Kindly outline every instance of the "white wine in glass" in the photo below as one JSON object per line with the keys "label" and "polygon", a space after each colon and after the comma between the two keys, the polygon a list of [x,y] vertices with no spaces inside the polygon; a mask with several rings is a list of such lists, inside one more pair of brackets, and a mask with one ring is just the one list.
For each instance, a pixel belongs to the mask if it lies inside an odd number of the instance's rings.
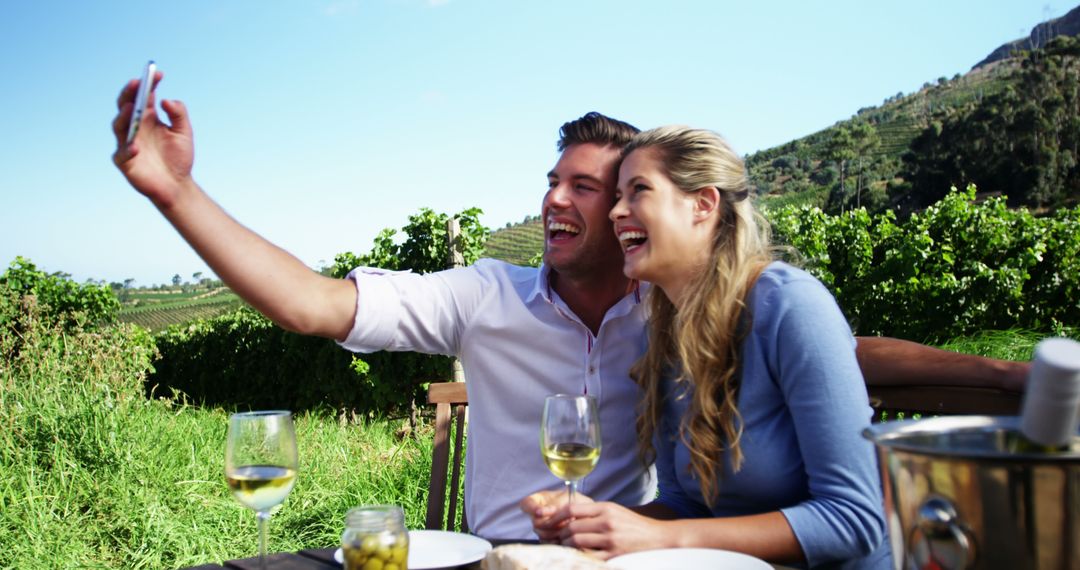
{"label": "white wine in glass", "polygon": [[578,481],[593,471],[600,455],[600,429],[596,399],[590,396],[559,394],[546,397],[541,423],[540,445],[544,460],[550,471],[565,482],[568,492],[568,502],[573,502]]}
{"label": "white wine in glass", "polygon": [[294,426],[289,411],[258,411],[232,414],[229,421],[225,465],[226,481],[235,498],[242,504],[256,512],[259,530],[259,555],[261,567],[265,568],[266,544],[266,528],[271,509],[284,501],[295,484],[298,467],[298,456]]}

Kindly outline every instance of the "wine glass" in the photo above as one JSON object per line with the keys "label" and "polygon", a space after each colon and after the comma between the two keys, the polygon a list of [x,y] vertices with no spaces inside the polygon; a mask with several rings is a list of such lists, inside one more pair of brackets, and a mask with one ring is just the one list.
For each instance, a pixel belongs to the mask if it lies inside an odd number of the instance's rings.
{"label": "wine glass", "polygon": [[551,472],[565,482],[568,492],[568,502],[572,504],[576,491],[577,481],[589,474],[594,468],[599,458],[601,442],[598,412],[595,398],[583,395],[558,394],[546,397],[541,424],[540,444],[544,460]]}
{"label": "wine glass", "polygon": [[234,496],[240,503],[256,512],[259,530],[259,555],[261,568],[266,569],[266,528],[271,509],[283,502],[294,486],[298,468],[298,456],[295,432],[290,411],[256,411],[244,413],[235,413],[230,416],[225,461],[225,470],[227,483]]}

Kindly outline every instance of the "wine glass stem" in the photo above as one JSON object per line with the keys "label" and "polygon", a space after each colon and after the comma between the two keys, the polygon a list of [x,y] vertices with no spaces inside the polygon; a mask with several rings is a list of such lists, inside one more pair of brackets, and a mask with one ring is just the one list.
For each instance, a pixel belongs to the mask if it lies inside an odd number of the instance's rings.
{"label": "wine glass stem", "polygon": [[568,491],[568,504],[573,503],[575,498],[576,490],[576,481],[565,481]]}
{"label": "wine glass stem", "polygon": [[262,570],[266,570],[266,554],[267,532],[267,527],[270,516],[270,512],[260,512],[256,512],[259,537],[259,552],[260,566]]}

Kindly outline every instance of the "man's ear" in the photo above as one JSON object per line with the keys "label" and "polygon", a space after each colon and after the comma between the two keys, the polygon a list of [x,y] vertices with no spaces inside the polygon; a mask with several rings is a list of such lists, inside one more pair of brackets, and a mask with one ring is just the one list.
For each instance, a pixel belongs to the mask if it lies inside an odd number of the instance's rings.
{"label": "man's ear", "polygon": [[722,201],[719,189],[714,186],[707,186],[699,189],[696,193],[694,207],[694,212],[695,220],[704,220],[710,218],[713,214],[718,212]]}

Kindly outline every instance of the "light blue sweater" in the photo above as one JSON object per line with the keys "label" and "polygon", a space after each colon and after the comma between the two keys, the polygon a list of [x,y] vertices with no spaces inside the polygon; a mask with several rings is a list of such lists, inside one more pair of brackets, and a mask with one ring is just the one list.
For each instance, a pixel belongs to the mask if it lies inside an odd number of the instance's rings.
{"label": "light blue sweater", "polygon": [[812,275],[777,261],[762,273],[747,299],[754,323],[743,345],[741,385],[737,402],[744,428],[740,444],[745,459],[740,472],[734,474],[725,454],[717,459],[724,464],[717,498],[711,510],[706,505],[689,463],[689,451],[679,437],[679,424],[688,409],[690,398],[675,396],[693,389],[685,382],[664,381],[665,406],[656,441],[660,493],[658,501],[686,518],[746,515],[780,510],[788,520],[811,567],[846,568],[891,568],[878,469],[871,444],[860,435],[871,417],[866,390],[854,352],[855,343],[849,327],[831,294]]}

